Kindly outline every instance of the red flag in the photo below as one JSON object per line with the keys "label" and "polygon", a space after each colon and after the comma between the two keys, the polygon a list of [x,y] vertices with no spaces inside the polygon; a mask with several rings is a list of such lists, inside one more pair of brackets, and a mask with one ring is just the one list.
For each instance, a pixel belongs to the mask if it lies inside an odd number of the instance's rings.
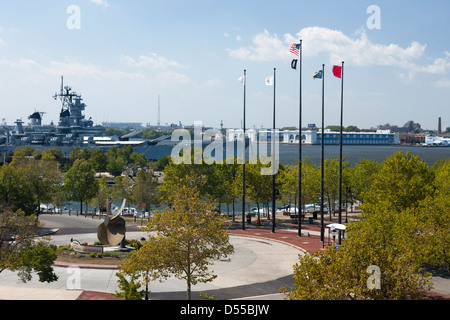
{"label": "red flag", "polygon": [[335,77],[340,78],[341,78],[342,68],[341,66],[333,66],[333,69],[332,70]]}

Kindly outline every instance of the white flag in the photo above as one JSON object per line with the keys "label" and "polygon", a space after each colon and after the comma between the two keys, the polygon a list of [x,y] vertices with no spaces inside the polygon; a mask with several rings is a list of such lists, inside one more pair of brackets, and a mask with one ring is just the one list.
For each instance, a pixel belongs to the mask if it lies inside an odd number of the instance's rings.
{"label": "white flag", "polygon": [[267,77],[266,76],[265,83],[268,86],[273,86],[274,78],[274,76],[272,75]]}
{"label": "white flag", "polygon": [[238,80],[243,84],[245,84],[245,76],[241,76]]}

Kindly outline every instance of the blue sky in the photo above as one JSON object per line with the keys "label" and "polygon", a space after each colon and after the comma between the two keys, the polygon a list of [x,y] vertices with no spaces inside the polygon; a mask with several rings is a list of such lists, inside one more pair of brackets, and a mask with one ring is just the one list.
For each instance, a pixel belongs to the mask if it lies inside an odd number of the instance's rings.
{"label": "blue sky", "polygon": [[[161,98],[161,122],[190,124],[201,120],[205,126],[219,127],[221,119],[226,127],[240,127],[242,118],[243,88],[238,79],[247,69],[247,127],[272,127],[273,88],[264,85],[264,78],[277,69],[276,95],[277,127],[298,126],[298,91],[299,73],[290,68],[290,62],[295,56],[288,51],[291,44],[301,38],[303,42],[303,127],[308,123],[321,124],[321,82],[312,80],[312,75],[325,64],[325,125],[339,125],[340,107],[340,81],[331,74],[332,65],[345,61],[344,104],[344,124],[367,128],[387,123],[401,125],[410,120],[420,123],[424,129],[436,129],[439,116],[444,127],[450,127],[450,54],[448,13],[450,9],[449,1],[329,1],[267,1],[205,0],[173,1],[76,0],[64,1],[1,0],[0,5],[0,114],[10,125],[18,118],[28,121],[27,117],[35,111],[46,112],[43,123],[57,122],[61,104],[51,98],[59,88],[62,74],[66,84],[82,95],[87,106],[86,115],[97,123],[123,121],[157,124],[158,94]],[[366,11],[371,4],[379,7],[379,29],[370,29],[366,21],[374,14]],[[73,11],[67,11],[72,4],[79,8],[79,19],[73,20]],[[68,28],[68,21],[78,23],[77,28]]]}

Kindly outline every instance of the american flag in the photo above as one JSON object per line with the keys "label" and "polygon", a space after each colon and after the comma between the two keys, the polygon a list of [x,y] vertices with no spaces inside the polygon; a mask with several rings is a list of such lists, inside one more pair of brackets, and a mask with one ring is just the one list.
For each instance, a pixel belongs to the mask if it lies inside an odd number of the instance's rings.
{"label": "american flag", "polygon": [[291,44],[293,45],[291,46],[289,51],[294,54],[298,56],[299,54],[300,44],[294,43],[295,44]]}

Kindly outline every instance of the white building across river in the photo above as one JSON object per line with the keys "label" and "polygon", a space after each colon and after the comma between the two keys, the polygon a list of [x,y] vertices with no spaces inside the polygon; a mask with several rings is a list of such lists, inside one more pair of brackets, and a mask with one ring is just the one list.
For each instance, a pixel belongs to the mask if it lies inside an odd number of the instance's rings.
{"label": "white building across river", "polygon": [[[393,133],[389,130],[379,130],[375,132],[343,132],[343,145],[391,145],[400,144],[399,133]],[[262,129],[258,130],[252,129],[246,130],[246,135],[250,140],[252,142],[265,142],[271,140],[272,130],[268,129]],[[279,138],[279,143],[294,144],[298,144],[300,139],[299,130],[276,130]],[[317,144],[321,144],[322,134],[320,131],[312,130],[302,131],[301,140],[303,144],[309,144],[313,145]],[[329,130],[325,130],[324,140],[324,144],[329,145],[338,145],[340,142],[340,132],[336,132]],[[234,129],[228,130],[228,140],[242,140],[243,133],[242,129]]]}
{"label": "white building across river", "polygon": [[[343,132],[342,140],[344,145],[391,145],[400,144],[399,135],[398,133],[393,133],[388,130],[379,130],[375,132]],[[312,130],[308,131],[302,131],[302,144],[321,144],[322,138],[322,133],[319,131]],[[299,142],[299,130],[286,130],[284,131],[280,131],[280,142],[285,143],[294,144]],[[329,145],[338,145],[340,142],[340,132],[336,132],[328,130],[325,130],[324,137],[324,144]]]}

